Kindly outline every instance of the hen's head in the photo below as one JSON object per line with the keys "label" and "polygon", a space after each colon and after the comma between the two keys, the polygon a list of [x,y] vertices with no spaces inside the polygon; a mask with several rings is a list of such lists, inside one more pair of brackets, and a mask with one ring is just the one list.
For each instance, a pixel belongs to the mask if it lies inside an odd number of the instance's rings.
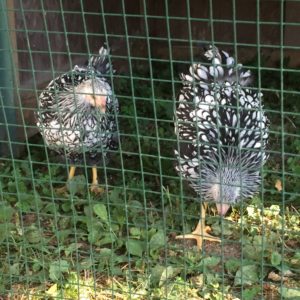
{"label": "hen's head", "polygon": [[112,93],[111,87],[110,86],[106,81],[102,80],[99,78],[92,78],[94,79],[90,79],[86,80],[80,84],[75,88],[75,93],[77,96],[78,101],[85,104],[100,110],[101,113],[105,113],[106,111],[107,106],[108,98]]}

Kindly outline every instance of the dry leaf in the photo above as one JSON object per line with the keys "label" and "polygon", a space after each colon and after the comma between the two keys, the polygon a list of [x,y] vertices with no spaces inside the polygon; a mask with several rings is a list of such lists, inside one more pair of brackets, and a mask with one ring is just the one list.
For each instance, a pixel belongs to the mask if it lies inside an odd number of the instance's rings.
{"label": "dry leaf", "polygon": [[275,282],[283,281],[287,281],[288,279],[288,278],[284,276],[280,276],[282,275],[276,273],[273,271],[271,271],[268,275],[268,279],[269,279]]}
{"label": "dry leaf", "polygon": [[275,184],[275,188],[280,192],[282,191],[282,183],[280,179],[277,179]]}
{"label": "dry leaf", "polygon": [[269,279],[273,281],[281,281],[282,277],[274,272],[273,271],[269,273],[268,278]]}

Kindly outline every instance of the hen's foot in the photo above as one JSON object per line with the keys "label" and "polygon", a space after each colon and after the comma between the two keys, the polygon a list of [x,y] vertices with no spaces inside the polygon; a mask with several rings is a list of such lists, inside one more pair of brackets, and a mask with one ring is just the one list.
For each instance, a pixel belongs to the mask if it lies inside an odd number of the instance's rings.
{"label": "hen's foot", "polygon": [[193,233],[176,236],[176,239],[192,239],[196,240],[197,246],[197,247],[200,251],[202,249],[203,241],[206,240],[214,242],[221,242],[221,239],[217,237],[213,236],[209,234],[210,230],[210,227],[208,226],[203,226],[203,225],[199,223],[195,230],[192,232]]}
{"label": "hen's foot", "polygon": [[105,190],[98,185],[98,183],[93,183],[92,185],[91,183],[90,191],[95,194],[98,195],[102,194],[102,192],[103,194]]}

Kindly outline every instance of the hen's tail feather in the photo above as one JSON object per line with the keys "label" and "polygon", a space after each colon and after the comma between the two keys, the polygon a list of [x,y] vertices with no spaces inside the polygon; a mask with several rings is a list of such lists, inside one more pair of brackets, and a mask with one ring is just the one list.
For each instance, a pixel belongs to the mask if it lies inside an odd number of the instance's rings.
{"label": "hen's tail feather", "polygon": [[109,54],[109,50],[103,47],[101,47],[99,51],[99,55],[92,55],[88,62],[88,67],[92,67],[93,68],[100,73],[104,75],[107,74],[109,74],[112,68],[109,62],[108,56]]}
{"label": "hen's tail feather", "polygon": [[243,71],[242,64],[237,64],[234,58],[230,56],[226,51],[220,51],[216,46],[210,46],[206,51],[204,55],[210,63],[209,65],[197,64],[192,64],[189,70],[190,74],[181,74],[180,76],[182,80],[184,85],[196,84],[200,82],[200,86],[205,89],[209,89],[211,84],[218,83],[229,82],[231,83],[236,82],[242,86],[246,86],[250,84],[252,80],[252,75],[250,70]]}

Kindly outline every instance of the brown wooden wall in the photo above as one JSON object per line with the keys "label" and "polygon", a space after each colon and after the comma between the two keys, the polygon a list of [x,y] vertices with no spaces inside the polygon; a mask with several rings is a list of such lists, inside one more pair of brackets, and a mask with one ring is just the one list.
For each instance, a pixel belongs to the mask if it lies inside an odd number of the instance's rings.
{"label": "brown wooden wall", "polygon": [[[279,0],[262,0],[257,8],[257,0],[238,0],[234,1],[212,0],[212,8],[209,0],[168,0],[168,7],[165,6],[165,1],[155,0],[123,0],[124,8],[121,0],[103,0],[103,8],[100,0],[94,0],[82,1],[64,1],[54,0],[50,1],[32,0],[8,0],[8,7],[13,10],[9,15],[15,64],[18,70],[16,77],[20,89],[15,102],[20,101],[29,136],[35,133],[33,113],[36,106],[38,94],[52,78],[63,72],[71,69],[74,64],[85,61],[88,53],[95,53],[104,42],[108,41],[114,57],[114,66],[118,73],[128,74],[128,66],[129,58],[147,68],[149,62],[138,58],[148,58],[170,60],[170,52],[173,60],[189,61],[198,59],[200,52],[199,47],[200,43],[208,43],[212,41],[228,50],[232,50],[237,42],[237,55],[240,61],[246,61],[260,54],[270,58],[264,61],[266,67],[276,66],[280,58],[281,39],[285,47],[283,53],[285,57],[289,57],[289,67],[297,67],[300,63],[300,36],[299,32],[300,18],[300,3],[293,1],[284,1],[283,11]],[[19,130],[20,140],[24,140],[25,131]],[[280,20],[292,23],[281,26]]]}

